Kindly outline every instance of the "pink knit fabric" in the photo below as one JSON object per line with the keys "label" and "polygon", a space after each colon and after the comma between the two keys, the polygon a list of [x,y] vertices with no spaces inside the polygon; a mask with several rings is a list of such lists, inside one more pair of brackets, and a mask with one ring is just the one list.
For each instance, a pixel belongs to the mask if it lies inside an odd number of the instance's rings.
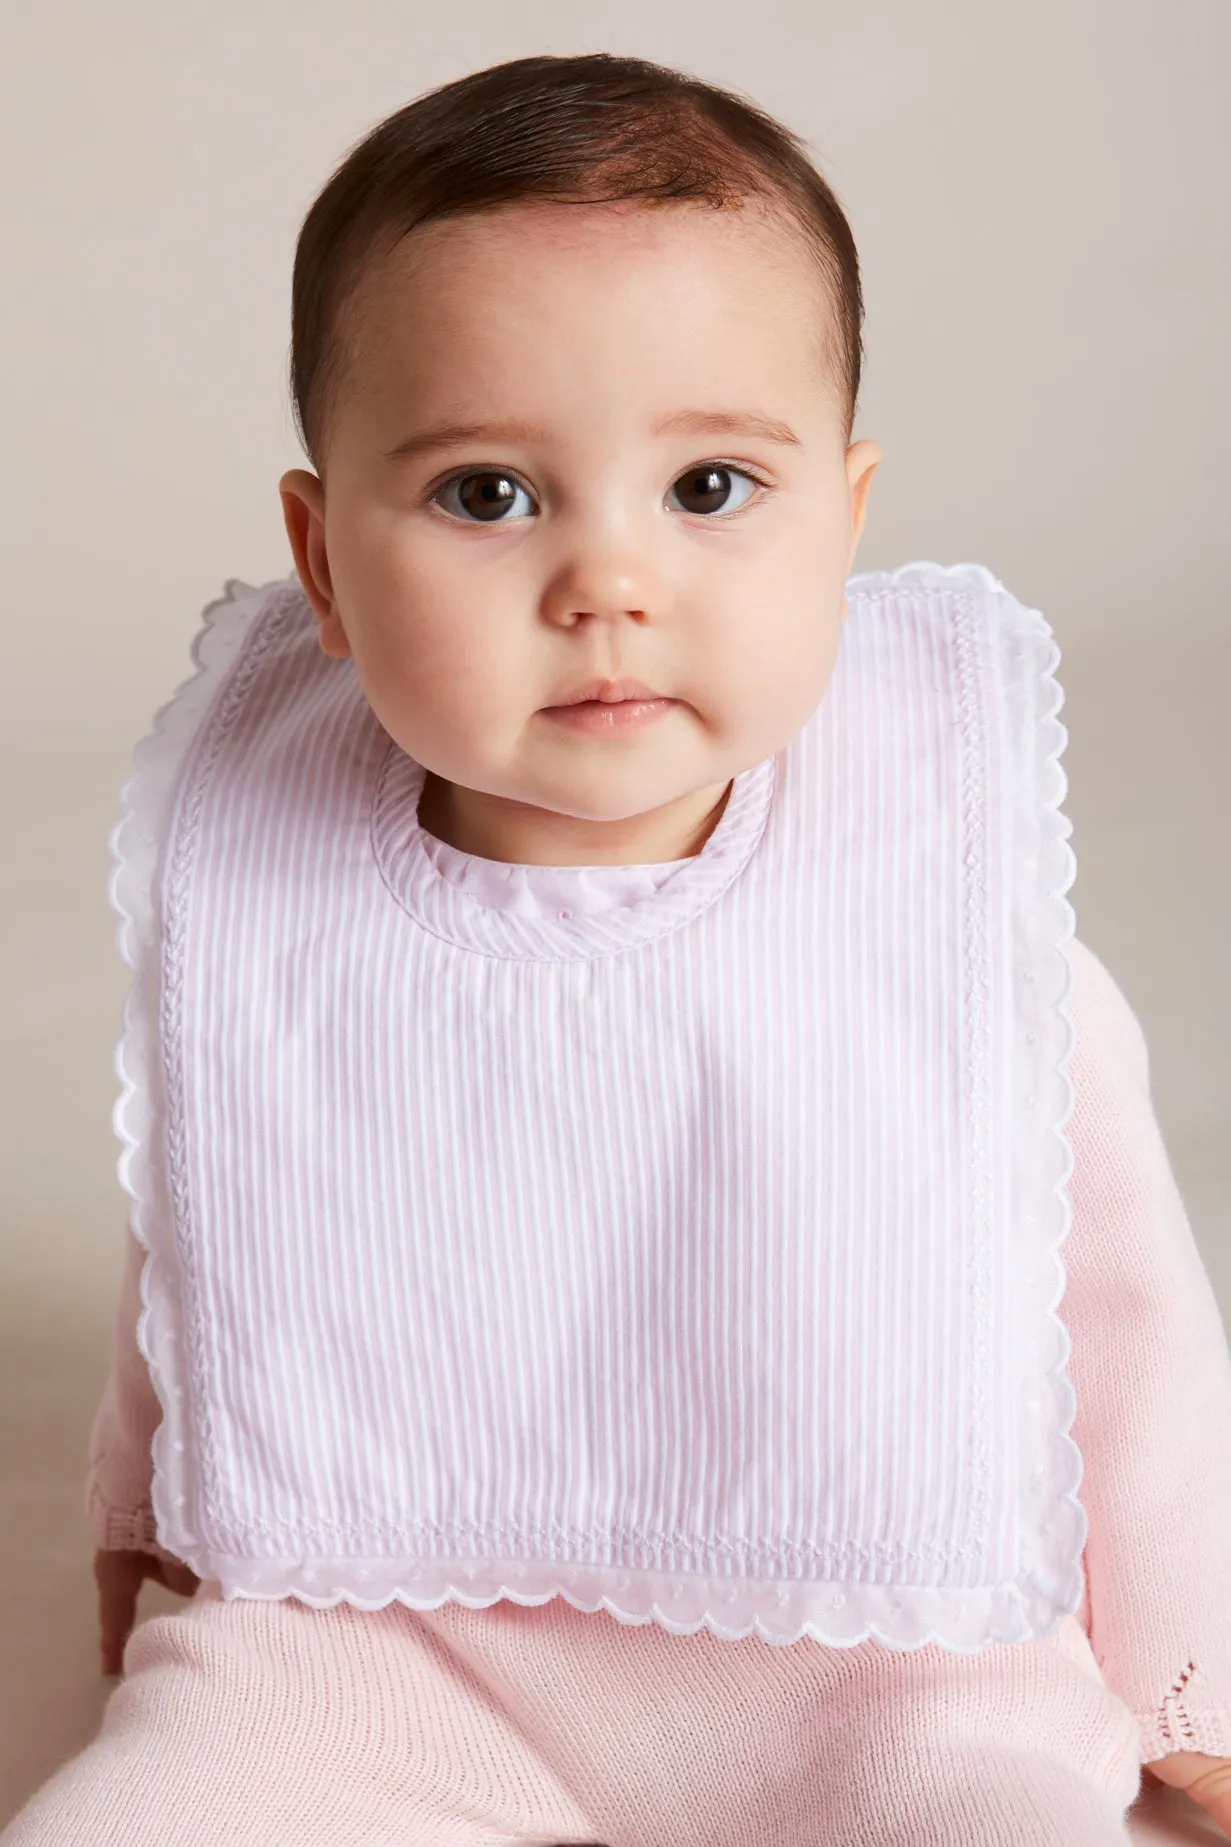
{"label": "pink knit fabric", "polygon": [[1123,1816],[1140,1783],[1132,1716],[1100,1682],[1073,1616],[1047,1642],[996,1645],[970,1658],[931,1645],[903,1654],[870,1642],[848,1649],[669,1633],[655,1623],[637,1628],[554,1599],[537,1608],[502,1600],[482,1611],[448,1603],[435,1611],[223,1599],[208,1585],[185,1611],[142,1624],[127,1647],[127,1677],[110,1699],[99,1739],[52,1778],[0,1838],[4,1847],[466,1847],[598,1843],[606,1847],[1109,1847],[1129,1841]]}
{"label": "pink knit fabric", "polygon": [[[1146,1046],[1133,1012],[1103,964],[1076,943],[1073,1203],[1065,1303],[1089,1523],[1086,1602],[1050,1640],[961,1656],[937,1649],[781,1647],[625,1625],[565,1604],[377,1611],[224,1600],[209,1583],[182,1612],[138,1626],[98,1741],[59,1772],[1,1837],[5,1847],[189,1847],[261,1842],[261,1847],[494,1847],[494,1842],[604,1842],[609,1847],[827,1847],[829,1843],[961,1842],[1039,1847],[1126,1841],[1122,1814],[1137,1793],[1138,1764],[1186,1747],[1231,1756],[1231,1442],[1231,1366],[1217,1307],[1189,1229],[1149,1099]],[[156,1546],[149,1500],[150,1441],[160,1413],[134,1338],[142,1250],[130,1239],[113,1369],[93,1432],[88,1498],[99,1544]],[[437,859],[447,875],[528,889],[534,874],[469,859],[447,848]],[[641,868],[606,868],[612,890]],[[606,874],[586,873],[596,901]]]}

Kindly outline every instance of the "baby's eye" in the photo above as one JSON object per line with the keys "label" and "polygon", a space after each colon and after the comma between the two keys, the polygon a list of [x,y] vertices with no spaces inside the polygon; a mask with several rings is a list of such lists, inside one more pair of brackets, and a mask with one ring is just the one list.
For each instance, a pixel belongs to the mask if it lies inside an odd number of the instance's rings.
{"label": "baby's eye", "polygon": [[[473,514],[480,523],[501,523],[501,516],[515,499],[517,494],[526,492],[511,476],[501,470],[484,470],[455,475],[441,485],[431,497],[434,501],[457,488],[465,514]],[[446,506],[446,511],[453,512],[454,508]]]}
{"label": "baby's eye", "polygon": [[[436,500],[456,490],[466,524],[472,514],[478,523],[504,523],[502,516],[516,500],[517,495],[527,492],[513,476],[502,470],[490,469],[457,474],[441,485],[431,497]],[[673,486],[683,483],[685,495],[694,497],[700,504],[683,506],[683,511],[724,518],[739,510],[751,496],[747,495],[733,508],[721,507],[734,481],[741,478],[754,489],[765,484],[746,471],[724,463],[710,462],[688,469]],[[446,512],[454,512],[456,508],[446,505]]]}
{"label": "baby's eye", "polygon": [[707,462],[686,471],[678,480],[685,484],[685,493],[695,496],[700,505],[693,506],[685,505],[684,511],[705,514],[718,513],[720,518],[728,517],[743,506],[752,495],[747,495],[733,508],[720,508],[734,480],[742,479],[754,489],[765,484],[747,472],[725,463]]}

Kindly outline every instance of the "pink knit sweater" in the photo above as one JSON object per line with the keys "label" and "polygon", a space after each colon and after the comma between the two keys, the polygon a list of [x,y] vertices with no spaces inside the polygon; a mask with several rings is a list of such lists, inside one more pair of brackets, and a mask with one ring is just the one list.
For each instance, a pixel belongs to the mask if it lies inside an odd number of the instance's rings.
{"label": "pink knit sweater", "polygon": [[[1085,1461],[1081,1497],[1091,1524],[1085,1555],[1086,1594],[1078,1614],[1107,1682],[1138,1718],[1143,1763],[1185,1748],[1231,1757],[1231,1355],[1208,1277],[1198,1254],[1150,1101],[1147,1047],[1135,1015],[1107,970],[1083,944],[1072,944],[1077,981],[1071,1002],[1078,1036],[1070,1072],[1077,1099],[1066,1133],[1074,1149],[1072,1229],[1063,1250],[1068,1280],[1060,1312],[1074,1343],[1068,1369],[1078,1397],[1073,1434]],[[87,1502],[98,1546],[159,1551],[151,1504],[151,1442],[161,1414],[136,1337],[144,1251],[130,1234],[112,1367],[91,1434]],[[430,840],[429,849],[440,873],[489,906],[526,913],[567,902],[575,912],[603,910],[665,880],[680,862],[653,867],[544,868],[499,864]]]}

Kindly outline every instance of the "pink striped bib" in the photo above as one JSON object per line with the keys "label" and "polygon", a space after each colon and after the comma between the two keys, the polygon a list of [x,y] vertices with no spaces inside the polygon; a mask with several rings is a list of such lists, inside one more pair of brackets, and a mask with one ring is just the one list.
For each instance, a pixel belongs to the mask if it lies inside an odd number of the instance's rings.
{"label": "pink striped bib", "polygon": [[133,980],[119,1055],[121,1170],[146,1258],[140,1339],[162,1407],[152,1492],[160,1542],[228,1595],[362,1605],[567,1601],[682,1632],[964,1649],[1045,1636],[1080,1603],[1084,1538],[1059,1249],[1069,1227],[1072,877],[1053,631],[980,566],[924,563],[853,577],[835,676],[810,720],[781,751],[740,774],[706,847],[602,909],[489,904],[441,870],[416,819],[425,770],[392,742],[368,707],[351,663],[325,657],[297,575],[257,588],[229,579],[193,650],[198,670],[162,712],[124,791],[112,890]]}

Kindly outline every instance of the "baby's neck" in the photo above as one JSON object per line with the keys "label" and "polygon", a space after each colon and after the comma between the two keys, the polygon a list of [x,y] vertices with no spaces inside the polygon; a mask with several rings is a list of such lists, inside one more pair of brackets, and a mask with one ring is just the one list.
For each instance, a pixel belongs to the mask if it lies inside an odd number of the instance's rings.
{"label": "baby's neck", "polygon": [[663,807],[612,822],[596,821],[543,809],[451,784],[427,771],[416,818],[425,831],[461,852],[503,863],[554,866],[657,864],[698,855],[721,819],[734,782],[694,791]]}

